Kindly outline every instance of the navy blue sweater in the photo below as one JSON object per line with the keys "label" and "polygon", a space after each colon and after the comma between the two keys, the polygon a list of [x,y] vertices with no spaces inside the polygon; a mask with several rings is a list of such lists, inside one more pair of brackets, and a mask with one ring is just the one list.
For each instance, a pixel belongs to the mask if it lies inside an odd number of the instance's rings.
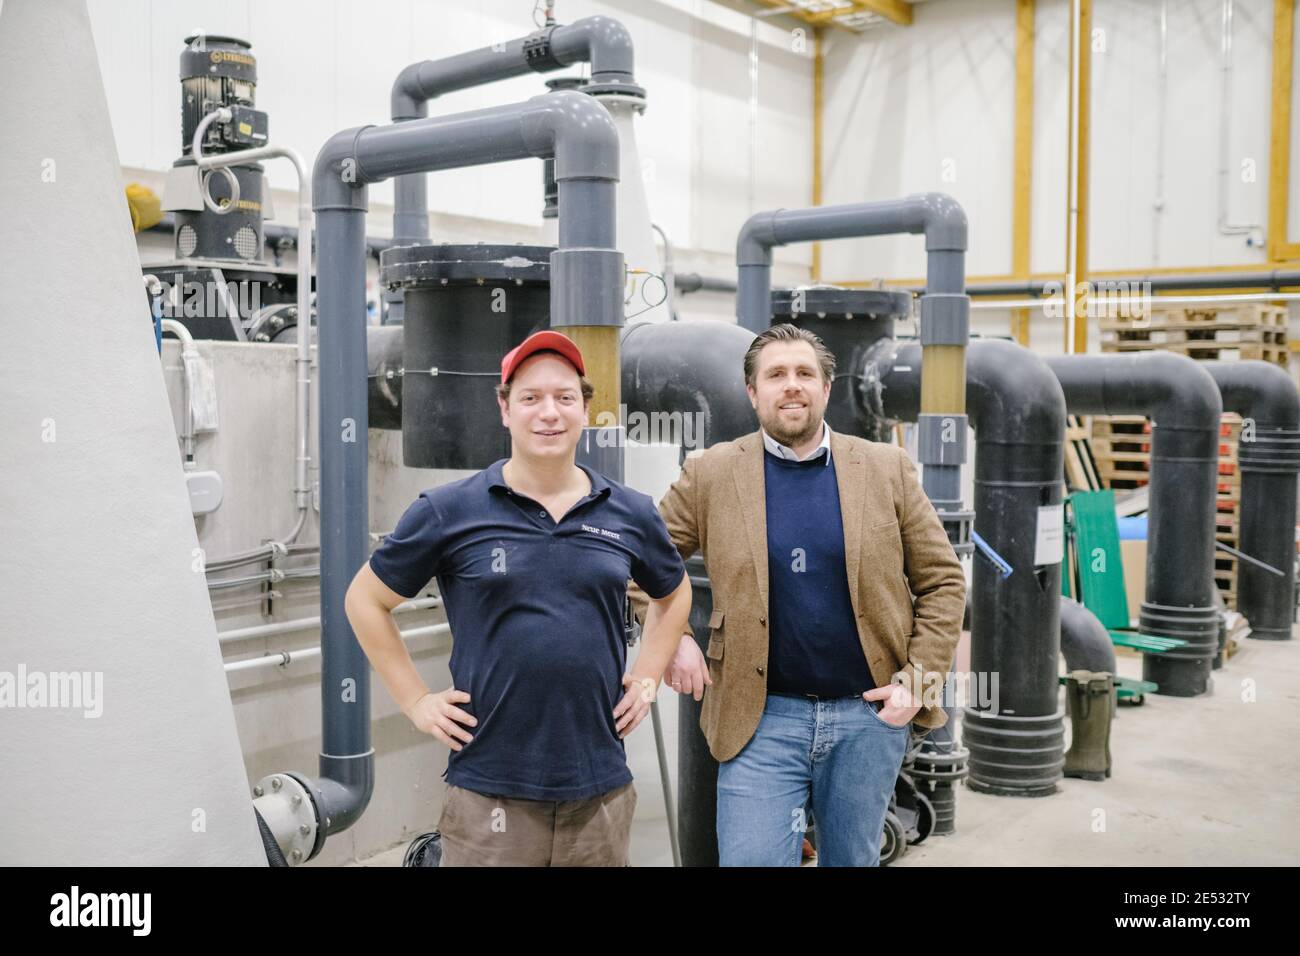
{"label": "navy blue sweater", "polygon": [[770,641],[767,686],[769,692],[834,697],[859,694],[875,686],[857,634],[847,577],[843,528],[834,461],[827,463],[822,455],[802,463],[781,459],[765,451],[764,462],[768,548]]}

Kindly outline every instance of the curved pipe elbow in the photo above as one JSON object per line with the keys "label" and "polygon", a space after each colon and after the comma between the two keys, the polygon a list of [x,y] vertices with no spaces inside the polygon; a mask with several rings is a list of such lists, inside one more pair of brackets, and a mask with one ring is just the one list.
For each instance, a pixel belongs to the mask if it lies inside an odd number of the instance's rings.
{"label": "curved pipe elbow", "polygon": [[367,209],[366,192],[363,187],[369,182],[362,170],[357,155],[357,143],[362,133],[372,125],[367,125],[341,131],[333,135],[322,147],[313,166],[311,191],[314,210],[343,209]]}
{"label": "curved pipe elbow", "polygon": [[608,111],[592,97],[574,90],[562,90],[531,97],[522,115],[522,132],[529,149],[538,155],[554,155],[555,163],[554,177],[557,182],[573,179],[596,179],[616,182],[619,178],[619,135],[613,120]]}
{"label": "curved pipe elbow", "polygon": [[[753,334],[729,322],[709,321],[639,322],[625,327],[620,338],[622,398],[629,411],[645,415],[681,413],[684,435],[687,416],[698,415],[701,427],[691,429],[692,447],[706,447],[721,441],[733,440],[753,431],[759,426],[746,390],[743,370],[744,356],[753,341]],[[683,355],[693,357],[689,364],[682,361]]]}
{"label": "curved pipe elbow", "polygon": [[1259,425],[1293,430],[1300,427],[1300,392],[1286,371],[1272,363],[1259,360],[1233,362],[1213,361],[1200,363],[1218,385],[1224,412],[1234,412],[1253,420]]}
{"label": "curved pipe elbow", "polygon": [[[967,410],[979,442],[1059,444],[1063,439],[1066,422],[1066,401],[1060,385],[1047,364],[1032,351],[1008,340],[976,339],[970,341],[966,349]],[[914,341],[902,345],[885,339],[866,357],[859,381],[859,393],[868,416],[883,416],[885,421],[915,421],[920,413],[922,346]]]}
{"label": "curved pipe elbow", "polygon": [[351,827],[363,814],[373,795],[375,779],[374,754],[373,750],[351,757],[321,757],[321,775],[314,780],[312,790],[320,819],[317,824],[323,832],[318,838],[315,856],[323,842],[325,836],[336,834]]}
{"label": "curved pipe elbow", "polygon": [[1060,648],[1066,662],[1067,670],[1084,670],[1116,673],[1116,661],[1113,644],[1108,632],[1097,617],[1083,605],[1071,598],[1062,596],[1060,600]]}
{"label": "curved pipe elbow", "polygon": [[920,218],[921,227],[918,231],[924,232],[926,251],[966,251],[968,230],[967,218],[963,208],[954,198],[945,193],[931,192],[907,196],[906,201],[915,205],[917,214]]}
{"label": "curved pipe elbow", "polygon": [[1170,352],[1155,351],[1141,357],[1146,363],[1145,374],[1160,393],[1160,399],[1152,411],[1152,419],[1166,427],[1191,428],[1208,428],[1218,431],[1222,410],[1222,403],[1218,389],[1211,375],[1197,361],[1186,356]]}
{"label": "curved pipe elbow", "polygon": [[390,96],[391,104],[390,116],[393,122],[422,118],[428,115],[427,103],[429,96],[420,80],[420,72],[428,61],[421,61],[409,65],[400,71],[394,82]]}
{"label": "curved pipe elbow", "polygon": [[551,50],[556,59],[566,66],[578,62],[589,62],[591,69],[591,82],[634,84],[634,46],[630,32],[616,19],[606,16],[596,15],[579,19],[571,24],[555,27],[550,34]]}
{"label": "curved pipe elbow", "polygon": [[742,226],[737,238],[736,257],[738,266],[770,266],[772,261],[771,248],[779,244],[775,223],[782,209],[756,213],[750,216]]}
{"label": "curved pipe elbow", "polygon": [[1071,410],[1085,414],[1146,414],[1159,425],[1167,428],[1217,431],[1222,410],[1218,387],[1202,364],[1186,356],[1170,352],[1155,351],[1136,355],[1071,355],[1051,357],[1045,360],[1060,382]]}

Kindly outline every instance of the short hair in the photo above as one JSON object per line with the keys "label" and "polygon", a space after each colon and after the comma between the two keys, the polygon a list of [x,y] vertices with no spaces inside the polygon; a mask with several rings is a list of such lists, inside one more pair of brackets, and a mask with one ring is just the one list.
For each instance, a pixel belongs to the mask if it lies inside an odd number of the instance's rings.
{"label": "short hair", "polygon": [[819,336],[808,330],[789,323],[781,323],[770,327],[757,335],[745,353],[743,367],[746,384],[751,386],[755,385],[759,354],[770,343],[780,341],[803,341],[810,345],[815,353],[823,380],[827,382],[833,382],[836,368],[836,359]]}
{"label": "short hair", "polygon": [[[594,387],[591,383],[582,373],[578,373],[581,393],[585,405],[594,397]],[[498,383],[495,388],[496,394],[500,399],[508,404],[513,382],[513,374],[511,380],[504,383]],[[542,349],[527,356],[532,359],[533,355],[548,354],[560,356],[560,352],[550,349]]]}

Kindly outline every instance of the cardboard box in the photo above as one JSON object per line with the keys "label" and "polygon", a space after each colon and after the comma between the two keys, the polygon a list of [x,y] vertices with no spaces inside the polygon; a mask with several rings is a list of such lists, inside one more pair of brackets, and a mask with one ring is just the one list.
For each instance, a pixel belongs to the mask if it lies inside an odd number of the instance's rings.
{"label": "cardboard box", "polygon": [[1143,539],[1127,539],[1120,542],[1122,560],[1124,568],[1124,580],[1130,620],[1134,627],[1139,616],[1141,605],[1145,597],[1145,590],[1147,555],[1147,541]]}

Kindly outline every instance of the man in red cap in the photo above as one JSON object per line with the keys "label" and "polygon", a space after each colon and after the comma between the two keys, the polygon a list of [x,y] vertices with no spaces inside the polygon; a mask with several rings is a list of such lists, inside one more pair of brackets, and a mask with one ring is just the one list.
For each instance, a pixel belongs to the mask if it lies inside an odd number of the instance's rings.
{"label": "man in red cap", "polygon": [[[497,395],[502,422],[511,434],[511,455],[473,476],[423,492],[357,574],[347,594],[346,609],[358,640],[390,692],[414,724],[451,748],[441,820],[443,865],[626,865],[635,795],[621,740],[641,723],[688,620],[692,594],[684,565],[652,500],[574,462],[593,391],[577,344],[560,333],[543,330],[503,357]],[[390,610],[420,592],[436,575],[454,640],[449,666],[454,686],[440,692],[428,691],[399,636]],[[623,611],[629,579],[650,596],[641,652],[627,669]]]}

